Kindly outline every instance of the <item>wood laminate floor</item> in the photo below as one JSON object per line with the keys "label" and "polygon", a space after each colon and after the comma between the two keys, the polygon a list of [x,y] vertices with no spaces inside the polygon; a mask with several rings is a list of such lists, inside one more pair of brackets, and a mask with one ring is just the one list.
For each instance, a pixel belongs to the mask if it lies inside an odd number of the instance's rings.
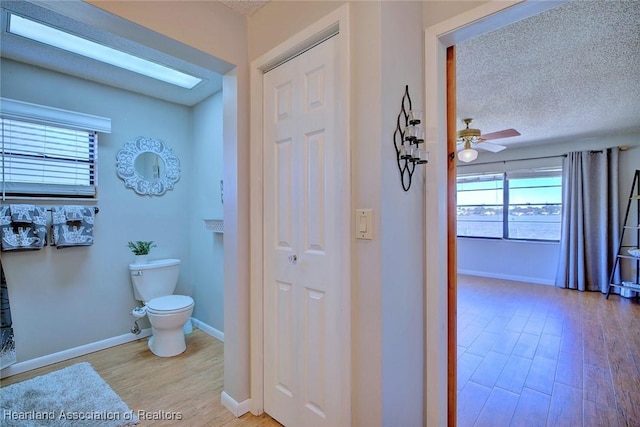
{"label": "wood laminate floor", "polygon": [[602,293],[567,290],[554,287],[460,275],[458,279],[458,423],[459,427],[474,426],[640,426],[640,301],[612,295],[607,301]]}
{"label": "wood laminate floor", "polygon": [[181,420],[142,420],[138,426],[206,426],[225,427],[230,426],[253,427],[282,426],[266,414],[256,417],[249,413],[236,419],[220,402],[223,385],[223,343],[195,328],[192,334],[187,335],[187,350],[179,356],[168,358],[157,357],[148,350],[146,338],[13,376],[0,381],[2,387],[59,369],[80,362],[89,362],[100,375],[134,412],[143,411],[151,415],[155,414],[176,412],[181,414]]}
{"label": "wood laminate floor", "polygon": [[[640,426],[640,302],[613,296],[608,300],[600,293],[583,293],[547,286],[465,276],[459,276],[458,287],[458,426]],[[83,361],[88,361],[133,411],[182,413],[182,422],[141,420],[140,426],[281,426],[267,415],[256,417],[249,413],[237,419],[219,402],[223,386],[223,344],[201,331],[195,329],[187,338],[187,350],[181,355],[171,358],[156,357],[148,350],[146,338],[0,380],[0,386],[5,386]]]}

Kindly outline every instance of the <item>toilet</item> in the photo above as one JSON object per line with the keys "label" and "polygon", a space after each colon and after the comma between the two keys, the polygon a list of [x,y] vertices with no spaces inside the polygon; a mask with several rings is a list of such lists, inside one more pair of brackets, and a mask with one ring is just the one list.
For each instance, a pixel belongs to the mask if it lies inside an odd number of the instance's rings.
{"label": "toilet", "polygon": [[177,282],[181,261],[177,259],[152,260],[144,264],[129,264],[131,279],[136,299],[143,302],[145,306],[134,309],[132,313],[136,318],[147,316],[152,326],[152,335],[148,342],[149,348],[153,354],[163,357],[170,357],[178,355],[186,350],[186,343],[183,328],[193,312],[194,302],[191,297],[182,295],[173,295]]}

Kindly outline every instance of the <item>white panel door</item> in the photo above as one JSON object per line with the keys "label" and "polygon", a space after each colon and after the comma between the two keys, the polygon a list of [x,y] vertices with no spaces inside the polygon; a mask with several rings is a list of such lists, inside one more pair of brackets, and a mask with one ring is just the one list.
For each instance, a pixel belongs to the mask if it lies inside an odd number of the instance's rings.
{"label": "white panel door", "polygon": [[264,246],[264,357],[265,411],[286,426],[341,426],[346,418],[342,412],[341,375],[347,353],[342,345],[347,329],[341,328],[340,319],[344,311],[340,292],[347,284],[341,282],[340,259],[348,249],[340,244],[339,225],[345,210],[337,204],[347,186],[336,177],[336,156],[344,155],[345,141],[336,140],[336,85],[335,36],[265,74],[264,79]]}

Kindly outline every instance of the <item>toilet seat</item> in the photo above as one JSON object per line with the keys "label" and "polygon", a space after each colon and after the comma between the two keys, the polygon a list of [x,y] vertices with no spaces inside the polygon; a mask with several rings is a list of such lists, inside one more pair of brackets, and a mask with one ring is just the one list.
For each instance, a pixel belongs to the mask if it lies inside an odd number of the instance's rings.
{"label": "toilet seat", "polygon": [[147,313],[166,315],[184,311],[194,305],[194,302],[192,298],[188,296],[178,295],[169,295],[151,299],[146,305],[147,309]]}

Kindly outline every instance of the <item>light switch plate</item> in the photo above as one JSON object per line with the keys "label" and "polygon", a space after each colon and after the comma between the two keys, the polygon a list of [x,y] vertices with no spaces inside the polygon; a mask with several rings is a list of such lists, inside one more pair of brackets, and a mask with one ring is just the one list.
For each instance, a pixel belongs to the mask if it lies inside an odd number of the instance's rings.
{"label": "light switch plate", "polygon": [[355,235],[356,239],[373,240],[373,232],[372,209],[356,209],[355,220]]}

